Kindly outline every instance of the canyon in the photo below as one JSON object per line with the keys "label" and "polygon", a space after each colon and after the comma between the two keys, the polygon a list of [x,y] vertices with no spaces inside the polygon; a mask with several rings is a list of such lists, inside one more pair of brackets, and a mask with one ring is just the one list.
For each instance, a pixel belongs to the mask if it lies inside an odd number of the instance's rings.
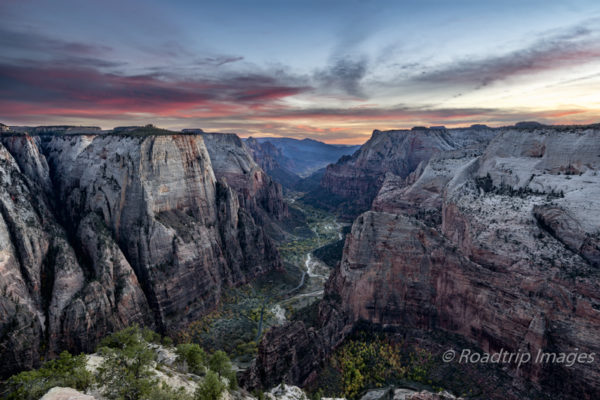
{"label": "canyon", "polygon": [[[444,350],[471,348],[487,352],[578,352],[598,354],[600,350],[600,298],[598,252],[600,248],[600,176],[600,129],[596,126],[571,127],[519,126],[493,129],[485,127],[451,130],[377,131],[356,155],[329,167],[322,182],[345,206],[354,195],[352,212],[368,206],[369,210],[357,216],[346,239],[342,259],[330,277],[319,310],[318,321],[312,325],[299,321],[271,330],[261,343],[255,364],[244,377],[247,386],[269,385],[281,380],[309,386],[316,381],[324,360],[357,328],[382,329],[392,338],[431,350],[439,361]],[[449,374],[468,375],[485,399],[551,398],[594,399],[600,392],[600,369],[594,363],[504,365],[501,371],[486,372],[484,367],[439,363],[435,370],[450,387],[457,379],[448,379]],[[404,158],[408,147],[413,158]]]}

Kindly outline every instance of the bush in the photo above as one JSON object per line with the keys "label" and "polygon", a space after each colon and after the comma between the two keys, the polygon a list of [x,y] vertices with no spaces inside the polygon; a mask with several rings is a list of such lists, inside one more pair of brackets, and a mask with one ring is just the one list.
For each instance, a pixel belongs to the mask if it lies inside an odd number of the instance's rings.
{"label": "bush", "polygon": [[200,374],[204,371],[207,361],[207,357],[205,352],[198,344],[186,343],[177,346],[176,353],[179,361],[187,364],[189,372],[196,374]]}
{"label": "bush", "polygon": [[161,386],[156,386],[152,389],[147,398],[149,400],[193,400],[193,396],[187,393],[184,388],[175,389],[163,383]]}
{"label": "bush", "polygon": [[232,367],[231,361],[225,352],[219,350],[214,353],[210,358],[208,362],[209,367],[213,372],[217,373],[219,377],[223,377],[228,379],[230,389],[237,389],[237,381],[235,372]]}
{"label": "bush", "polygon": [[[203,382],[194,397],[183,388],[173,388],[155,378],[155,347],[148,342],[160,343],[162,337],[151,330],[134,325],[110,335],[102,340],[97,351],[104,359],[98,368],[95,377],[86,369],[86,355],[73,356],[67,352],[61,353],[58,359],[46,363],[38,370],[23,372],[10,378],[4,385],[5,392],[0,392],[0,397],[17,400],[37,400],[53,387],[71,387],[84,392],[94,384],[101,389],[104,397],[113,400],[173,400],[178,399],[191,400],[195,397],[204,400],[216,400],[227,387],[223,378],[228,379],[230,389],[237,389],[236,375],[229,358],[225,352],[218,351],[208,357],[203,349],[197,344],[180,344],[176,350],[178,361],[187,363],[190,373],[202,374],[210,367]],[[165,374],[172,376],[168,369]]]}
{"label": "bush", "polygon": [[40,369],[31,371],[22,372],[10,378],[7,383],[7,399],[36,400],[43,396],[47,391],[56,386],[67,387],[71,387],[84,392],[93,382],[93,377],[91,373],[86,370],[86,356],[82,354],[77,356],[73,356],[65,351],[60,354],[59,358],[45,363]]}
{"label": "bush", "polygon": [[221,381],[218,374],[213,371],[208,371],[204,380],[199,386],[197,390],[195,395],[195,399],[200,400],[218,400],[222,392],[226,389],[226,385]]}
{"label": "bush", "polygon": [[156,381],[152,379],[154,372],[150,369],[155,356],[154,352],[143,338],[150,336],[136,325],[113,334],[101,341],[101,347],[97,350],[106,358],[97,371],[97,379],[104,387],[104,395],[109,399],[135,400],[147,397],[156,387]]}
{"label": "bush", "polygon": [[160,335],[152,330],[148,328],[144,327],[145,328],[141,328],[141,333],[142,337],[146,342],[151,343],[159,344],[163,341]]}
{"label": "bush", "polygon": [[102,339],[99,345],[98,350],[105,348],[120,349],[124,349],[128,347],[133,346],[139,345],[142,339],[141,331],[138,325],[133,325],[120,331],[114,333]]}

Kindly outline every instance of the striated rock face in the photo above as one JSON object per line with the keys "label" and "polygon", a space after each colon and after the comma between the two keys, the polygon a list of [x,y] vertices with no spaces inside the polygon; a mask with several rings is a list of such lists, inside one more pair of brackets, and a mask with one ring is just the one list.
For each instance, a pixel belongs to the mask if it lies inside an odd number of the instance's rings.
{"label": "striated rock face", "polygon": [[271,218],[278,220],[284,219],[288,214],[287,204],[283,200],[281,185],[273,181],[254,160],[251,153],[238,136],[234,134],[212,133],[203,133],[202,135],[210,156],[213,169],[217,178],[225,180],[239,195],[240,204],[251,212],[253,216],[260,220]]}
{"label": "striated rock face", "polygon": [[[48,135],[43,137],[15,136],[2,138],[0,148],[0,333],[1,375],[36,365],[41,356],[51,356],[64,348],[72,351],[93,350],[100,337],[136,322],[170,332],[210,311],[218,304],[223,288],[244,283],[269,270],[280,267],[278,252],[253,214],[252,203],[246,208],[240,205],[244,187],[233,188],[216,177],[202,137],[195,135],[138,135],[133,131],[126,135]],[[249,198],[262,199],[255,206],[280,202],[280,198],[270,200],[268,196],[273,193],[262,171],[250,168]],[[277,207],[261,211],[266,215]]]}
{"label": "striated rock face", "polygon": [[422,162],[426,162],[433,156],[442,152],[463,148],[478,147],[487,142],[497,133],[493,130],[486,128],[478,129],[459,129],[455,130],[437,129],[381,131],[375,130],[369,140],[355,154],[341,158],[336,164],[329,165],[322,179],[320,190],[326,193],[319,196],[314,194],[308,198],[331,196],[337,199],[334,203],[322,200],[317,202],[323,205],[337,208],[344,216],[353,217],[370,208],[372,202],[382,185],[387,174],[392,174],[400,179],[404,179],[417,169]]}
{"label": "striated rock face", "polygon": [[[452,151],[434,156],[405,178],[389,173],[373,203],[373,210],[358,216],[346,241],[342,262],[330,278],[320,309],[320,324],[314,331],[321,354],[328,354],[360,320],[391,329],[418,331],[426,333],[444,332],[464,340],[458,352],[465,346],[491,353],[501,352],[600,353],[600,271],[598,267],[598,235],[600,231],[600,164],[600,130],[582,127],[573,129],[544,127],[526,130],[504,129],[481,151]],[[500,399],[540,398],[555,396],[565,399],[592,399],[600,396],[600,370],[594,362],[572,364],[533,363],[503,365],[509,381],[500,389],[496,382],[484,381],[485,398]],[[278,337],[273,334],[266,337],[254,370],[268,371],[271,381],[280,376],[298,378],[297,383],[309,382],[314,371],[307,367],[301,373],[288,374],[267,357],[277,352]],[[281,331],[289,334],[291,328],[281,327]]]}
{"label": "striated rock face", "polygon": [[[43,186],[49,179],[48,171],[39,151],[32,151],[33,139],[23,136],[8,138],[8,145],[15,150],[15,157],[1,145],[0,192],[1,232],[0,289],[0,340],[3,363],[0,368],[2,374],[14,372],[16,368],[27,368],[36,365],[41,355],[53,355],[60,349],[82,350],[94,345],[96,339],[108,331],[121,328],[130,323],[153,323],[147,318],[148,310],[146,301],[128,264],[120,258],[118,248],[108,246],[104,241],[88,243],[89,248],[73,248],[68,232],[56,219],[54,200],[46,195]],[[30,156],[29,165],[42,167],[21,170],[17,161],[27,164],[26,156]],[[90,230],[81,225],[82,234]],[[46,177],[38,182],[38,176]]]}
{"label": "striated rock face", "polygon": [[256,163],[266,172],[268,172],[282,167],[277,160],[283,158],[282,152],[270,142],[259,143],[254,137],[249,137],[244,142],[245,146],[250,152]]}
{"label": "striated rock face", "polygon": [[262,340],[259,346],[259,352],[253,368],[249,369],[242,381],[243,385],[250,388],[262,387],[271,387],[283,381],[304,384],[307,380],[309,375],[317,369],[320,361],[327,353],[322,337],[312,328],[308,328],[301,322],[295,322],[282,326],[273,328],[265,334],[266,339]]}

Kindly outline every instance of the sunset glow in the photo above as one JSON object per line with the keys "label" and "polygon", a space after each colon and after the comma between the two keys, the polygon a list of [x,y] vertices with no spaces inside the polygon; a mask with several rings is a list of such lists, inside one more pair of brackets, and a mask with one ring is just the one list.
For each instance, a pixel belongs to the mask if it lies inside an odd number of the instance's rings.
{"label": "sunset glow", "polygon": [[600,4],[590,1],[529,1],[525,2],[433,1],[415,2],[345,1],[179,2],[131,1],[84,2],[64,1],[7,1],[0,5],[3,22],[0,32],[0,122],[11,125],[59,124],[113,126],[151,123],[170,129],[194,128],[258,136],[309,137],[332,143],[363,143],[373,129],[409,128],[416,125],[466,126],[477,122],[497,126],[527,120],[561,124],[600,122]]}

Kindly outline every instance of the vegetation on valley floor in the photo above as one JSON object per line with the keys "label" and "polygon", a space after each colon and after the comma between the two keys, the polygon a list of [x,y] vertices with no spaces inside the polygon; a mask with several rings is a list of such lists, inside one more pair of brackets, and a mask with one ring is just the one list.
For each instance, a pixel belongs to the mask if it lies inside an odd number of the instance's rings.
{"label": "vegetation on valley floor", "polygon": [[284,261],[298,265],[303,265],[306,254],[318,248],[339,240],[339,231],[340,227],[336,220],[335,216],[325,211],[303,203],[299,201],[296,201],[289,207],[298,209],[304,214],[306,223],[310,230],[311,234],[307,235],[302,232],[297,232],[292,239],[282,243],[279,247],[279,251]]}

